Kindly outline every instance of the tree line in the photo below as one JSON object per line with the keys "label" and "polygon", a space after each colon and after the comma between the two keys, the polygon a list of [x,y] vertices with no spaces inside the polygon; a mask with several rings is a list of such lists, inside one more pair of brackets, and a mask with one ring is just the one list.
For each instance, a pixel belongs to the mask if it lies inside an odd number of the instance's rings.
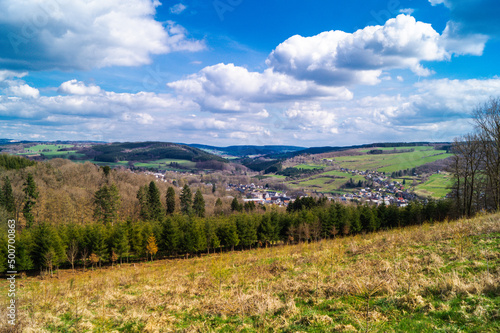
{"label": "tree line", "polygon": [[[308,242],[348,235],[419,224],[425,221],[438,222],[450,217],[453,203],[449,200],[429,201],[427,203],[411,202],[405,208],[394,205],[347,205],[309,198],[299,200],[300,204],[286,212],[274,210],[265,212],[246,212],[206,217],[187,198],[182,213],[171,214],[157,206],[156,192],[150,182],[146,195],[148,219],[135,221],[129,219],[112,223],[96,223],[84,225],[75,223],[54,225],[44,222],[38,223],[20,233],[16,242],[18,270],[34,269],[51,271],[58,266],[72,267],[76,265],[96,267],[106,263],[110,264],[133,260],[144,260],[149,258],[181,255],[186,256],[217,251],[226,251],[278,244],[289,244],[301,242]],[[6,239],[1,239],[0,258],[6,258]],[[0,268],[5,271],[5,263],[3,259]],[[161,209],[161,214],[155,215]],[[2,238],[8,233],[2,233]]]}

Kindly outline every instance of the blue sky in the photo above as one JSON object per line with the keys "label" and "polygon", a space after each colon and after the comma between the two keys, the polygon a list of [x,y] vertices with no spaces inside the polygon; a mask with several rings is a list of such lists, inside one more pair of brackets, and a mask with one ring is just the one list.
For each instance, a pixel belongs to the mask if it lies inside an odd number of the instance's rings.
{"label": "blue sky", "polygon": [[475,107],[500,94],[500,39],[500,2],[491,0],[363,0],[341,1],[313,0],[306,1],[286,0],[194,0],[172,1],[130,0],[89,1],[79,0],[27,0],[20,2],[0,0],[0,137],[30,140],[81,140],[132,141],[155,140],[216,145],[255,144],[285,144],[305,146],[343,145],[396,141],[448,141],[471,130],[470,113]]}

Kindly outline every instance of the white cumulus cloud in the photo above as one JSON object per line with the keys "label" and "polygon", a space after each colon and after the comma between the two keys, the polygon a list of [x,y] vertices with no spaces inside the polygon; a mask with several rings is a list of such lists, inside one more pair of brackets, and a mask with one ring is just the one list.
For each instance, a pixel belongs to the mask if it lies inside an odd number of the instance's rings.
{"label": "white cumulus cloud", "polygon": [[187,30],[171,21],[163,24],[155,20],[156,7],[160,5],[159,1],[143,0],[109,0],[105,1],[93,0],[25,0],[23,1],[0,1],[0,57],[4,65],[11,69],[41,70],[52,69],[89,69],[110,66],[135,66],[151,63],[151,55],[180,51],[198,51],[205,47],[204,42],[189,39]]}
{"label": "white cumulus cloud", "polygon": [[101,91],[100,87],[93,85],[86,85],[82,82],[75,79],[68,81],[61,84],[57,91],[60,93],[76,95],[98,95]]}
{"label": "white cumulus cloud", "polygon": [[[421,66],[423,61],[440,61],[450,59],[452,52],[446,49],[445,38],[433,29],[430,24],[417,21],[411,16],[402,14],[387,21],[384,26],[370,26],[352,33],[348,33],[340,31],[328,31],[312,37],[293,36],[278,46],[270,55],[267,60],[267,65],[271,67],[276,71],[290,75],[300,80],[312,80],[320,84],[327,85],[372,84],[379,83],[383,70],[398,69],[408,69],[421,76],[429,76],[433,72]],[[461,50],[461,54],[477,54],[476,50],[469,53],[465,45]],[[464,41],[472,42],[476,45],[477,41]]]}
{"label": "white cumulus cloud", "polygon": [[39,90],[30,86],[26,84],[23,84],[19,85],[15,85],[11,86],[6,90],[7,94],[19,97],[32,98],[37,98],[41,95],[40,94]]}

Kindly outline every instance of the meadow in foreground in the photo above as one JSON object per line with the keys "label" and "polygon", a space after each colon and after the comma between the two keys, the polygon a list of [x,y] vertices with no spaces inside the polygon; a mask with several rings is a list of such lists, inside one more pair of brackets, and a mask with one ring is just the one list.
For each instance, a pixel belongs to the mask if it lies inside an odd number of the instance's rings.
{"label": "meadow in foreground", "polygon": [[[160,260],[149,263],[131,264],[84,271],[59,270],[54,277],[24,277],[18,281],[19,297],[18,325],[14,331],[23,332],[350,332],[500,332],[500,214],[482,216],[469,220],[412,227],[318,242],[225,253],[186,259]],[[1,289],[2,305],[6,302],[6,291]],[[2,326],[0,332],[12,332],[10,328]],[[0,315],[4,319],[6,314],[3,306]]]}

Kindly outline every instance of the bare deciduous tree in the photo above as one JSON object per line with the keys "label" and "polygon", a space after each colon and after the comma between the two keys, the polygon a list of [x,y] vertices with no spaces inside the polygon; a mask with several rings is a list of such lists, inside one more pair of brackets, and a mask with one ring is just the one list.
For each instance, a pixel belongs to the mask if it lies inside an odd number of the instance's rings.
{"label": "bare deciduous tree", "polygon": [[73,272],[74,272],[74,263],[76,260],[78,253],[78,245],[77,241],[73,239],[66,250],[66,256],[69,262],[71,263]]}
{"label": "bare deciduous tree", "polygon": [[455,155],[453,158],[453,170],[456,180],[455,191],[456,203],[461,215],[471,216],[474,211],[474,206],[478,206],[478,202],[476,202],[477,194],[480,190],[478,185],[480,184],[479,180],[480,170],[484,165],[483,161],[484,157],[484,153],[482,147],[482,143],[479,136],[475,134],[468,134],[454,140],[453,148]]}
{"label": "bare deciduous tree", "polygon": [[487,179],[488,185],[487,193],[491,195],[493,207],[496,210],[500,210],[500,98],[492,98],[486,103],[478,107],[473,113],[474,121],[477,133],[481,143],[481,149],[484,154],[484,172]]}

